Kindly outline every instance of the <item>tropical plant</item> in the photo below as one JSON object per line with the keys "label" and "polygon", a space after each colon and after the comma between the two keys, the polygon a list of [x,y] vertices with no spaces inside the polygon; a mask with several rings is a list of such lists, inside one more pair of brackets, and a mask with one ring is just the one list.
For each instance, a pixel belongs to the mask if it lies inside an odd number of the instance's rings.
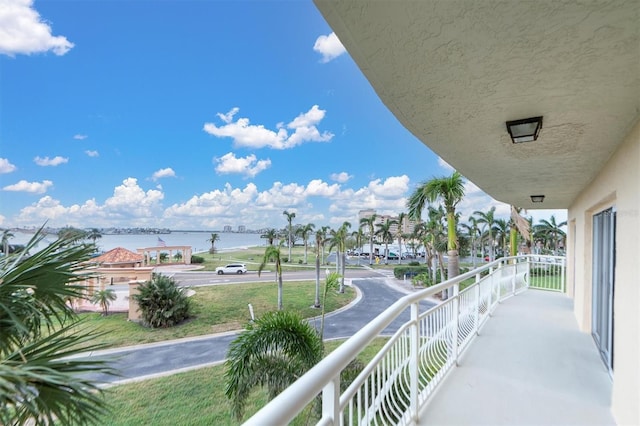
{"label": "tropical plant", "polygon": [[95,291],[91,298],[91,302],[95,304],[99,304],[103,311],[103,316],[107,316],[108,314],[109,307],[113,301],[117,299],[116,293],[111,289],[104,289]]}
{"label": "tropical plant", "polygon": [[99,229],[95,228],[93,228],[88,231],[87,230],[85,238],[88,239],[92,240],[94,246],[96,245],[96,241],[101,238],[102,238],[102,235]]}
{"label": "tropical plant", "polygon": [[334,272],[327,274],[325,281],[325,284],[323,292],[322,308],[321,317],[321,326],[319,335],[323,341],[324,338],[324,329],[326,309],[326,301],[329,290],[334,290],[339,289],[340,275]]}
{"label": "tropical plant", "polygon": [[169,257],[169,254],[165,252],[161,252],[159,255],[159,259],[160,263],[166,263]]}
{"label": "tropical plant", "polygon": [[427,203],[432,203],[439,199],[444,205],[447,221],[448,278],[450,279],[459,274],[459,264],[457,235],[456,206],[464,198],[464,178],[456,171],[449,177],[434,178],[422,183],[414,192],[410,197],[408,202],[409,214],[413,218],[420,219],[424,208]]}
{"label": "tropical plant", "polygon": [[191,306],[187,293],[188,288],[178,286],[173,278],[160,274],[153,274],[151,279],[138,287],[138,294],[131,296],[137,303],[141,312],[141,316],[144,324],[152,328],[167,328],[176,325],[189,317]]}
{"label": "tropical plant", "polygon": [[73,244],[73,240],[62,237],[37,252],[35,248],[44,236],[41,228],[28,243],[25,250],[0,258],[0,356],[0,424],[11,425],[36,424],[96,424],[109,409],[99,384],[88,378],[89,373],[115,373],[107,364],[107,360],[78,356],[81,352],[99,349],[101,345],[91,344],[92,340],[100,335],[93,330],[85,328],[67,301],[71,299],[84,298],[85,287],[79,283],[91,276],[85,272],[85,262],[90,259],[92,247]]}
{"label": "tropical plant", "polygon": [[375,213],[368,217],[364,217],[360,219],[360,227],[366,227],[368,232],[369,240],[370,244],[369,257],[369,264],[372,265],[373,263],[373,243],[375,231],[375,227],[377,215]]}
{"label": "tropical plant", "polygon": [[478,236],[479,230],[477,220],[475,217],[471,216],[468,218],[469,223],[461,224],[461,227],[467,230],[467,234],[469,237],[471,245],[471,254],[473,267],[475,270],[477,258],[477,244],[476,244]]}
{"label": "tropical plant", "polygon": [[274,240],[278,238],[279,236],[278,232],[277,230],[273,228],[268,228],[261,236],[260,234],[260,238],[267,239],[268,245],[272,245],[274,244]]}
{"label": "tropical plant", "polygon": [[485,234],[489,243],[489,260],[491,261],[495,260],[494,250],[495,242],[496,229],[495,206],[486,212],[478,211],[474,211],[473,215],[478,216],[477,223],[486,225],[485,228]]}
{"label": "tropical plant", "polygon": [[331,237],[329,239],[331,249],[335,247],[337,252],[336,257],[337,268],[340,272],[341,278],[339,293],[344,293],[344,278],[346,266],[346,242],[348,235],[348,230],[352,224],[346,221],[336,230],[331,230],[330,233]]}
{"label": "tropical plant", "polygon": [[259,266],[258,271],[258,276],[260,276],[268,262],[273,261],[275,262],[276,275],[276,279],[278,284],[278,291],[277,300],[278,310],[283,310],[283,286],[282,271],[281,246],[276,246],[270,245],[266,247],[262,262]]}
{"label": "tropical plant", "polygon": [[391,228],[396,222],[395,220],[387,219],[384,222],[377,224],[377,228],[375,234],[380,236],[380,240],[385,244],[385,264],[388,264],[388,259],[389,255],[388,244],[393,241],[393,235],[391,232]]}
{"label": "tropical plant", "polygon": [[396,237],[398,240],[399,258],[398,263],[401,263],[402,255],[402,245],[403,237],[405,234],[403,233],[404,223],[406,221],[407,215],[406,213],[402,212],[398,215],[398,217],[396,221],[397,224]]}
{"label": "tropical plant", "polygon": [[211,233],[210,236],[211,237],[205,241],[212,243],[211,244],[211,248],[209,249],[209,253],[212,254],[216,254],[215,243],[220,240],[220,237],[218,233]]}
{"label": "tropical plant", "polygon": [[2,233],[1,241],[1,245],[3,249],[3,254],[4,252],[5,256],[9,254],[9,240],[15,236],[14,234],[9,231],[11,230],[5,229],[4,229]]}
{"label": "tropical plant", "polygon": [[322,340],[314,328],[295,313],[289,311],[267,312],[253,323],[248,324],[246,328],[230,345],[227,356],[225,377],[226,381],[226,396],[230,400],[233,415],[240,421],[243,416],[246,402],[252,390],[258,386],[266,387],[269,399],[272,399],[322,359],[323,351]]}
{"label": "tropical plant", "polygon": [[567,225],[567,221],[557,223],[554,214],[547,220],[543,219],[534,227],[536,234],[542,238],[545,244],[545,247],[555,252],[560,244],[564,247],[564,245],[566,234],[561,228]]}
{"label": "tropical plant", "polygon": [[85,239],[87,234],[86,231],[76,228],[67,226],[60,229],[57,234],[59,239],[62,239],[73,244],[76,244]]}
{"label": "tropical plant", "polygon": [[288,262],[292,262],[292,248],[293,242],[292,237],[293,239],[292,226],[292,220],[296,217],[296,213],[294,212],[289,212],[286,210],[282,213],[287,217],[288,225]]}
{"label": "tropical plant", "polygon": [[324,244],[326,237],[325,232],[321,229],[316,231],[315,236],[315,290],[314,307],[319,309],[320,305],[320,273],[321,255],[324,250]]}
{"label": "tropical plant", "polygon": [[304,245],[304,264],[308,263],[307,253],[308,251],[308,240],[315,227],[314,223],[308,223],[308,224],[301,226],[296,229],[296,233],[303,239]]}
{"label": "tropical plant", "polygon": [[507,240],[510,232],[510,229],[508,221],[504,219],[496,219],[495,231],[497,239],[500,241],[502,252],[504,257],[507,252],[506,248],[507,244]]}

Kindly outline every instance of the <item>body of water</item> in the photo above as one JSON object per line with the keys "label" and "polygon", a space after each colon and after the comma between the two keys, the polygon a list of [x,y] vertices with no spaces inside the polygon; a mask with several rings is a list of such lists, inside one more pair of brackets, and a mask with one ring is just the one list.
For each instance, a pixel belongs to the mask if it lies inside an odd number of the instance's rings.
{"label": "body of water", "polygon": [[[206,252],[211,247],[211,243],[207,241],[211,237],[211,232],[189,232],[175,231],[169,234],[106,234],[96,241],[99,251],[105,252],[118,247],[122,247],[134,252],[139,248],[154,247],[160,245],[159,238],[168,246],[186,245],[192,247],[193,253]],[[257,246],[266,246],[266,240],[260,238],[260,234],[244,233],[230,233],[218,232],[219,240],[215,244],[216,249],[225,251]],[[34,234],[14,232],[15,237],[10,239],[10,244],[26,244]],[[55,240],[57,236],[51,235],[44,238],[45,243],[49,243]]]}

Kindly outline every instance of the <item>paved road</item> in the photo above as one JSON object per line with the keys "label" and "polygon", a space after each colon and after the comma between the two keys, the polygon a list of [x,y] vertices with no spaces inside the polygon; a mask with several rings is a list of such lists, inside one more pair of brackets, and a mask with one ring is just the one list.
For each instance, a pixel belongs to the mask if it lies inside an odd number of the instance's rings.
{"label": "paved road", "polygon": [[[92,378],[104,382],[114,382],[131,379],[220,362],[225,359],[228,345],[237,336],[237,332],[219,335],[191,338],[98,352],[94,356],[107,356],[114,359],[113,366],[121,373],[120,378],[102,375],[93,375]],[[325,317],[325,339],[344,338],[351,336],[398,299],[406,294],[400,288],[389,285],[394,279],[383,277],[380,273],[372,272],[378,278],[360,278],[352,280],[352,284],[360,289],[362,296],[360,300],[349,308]],[[385,334],[390,333],[410,318],[408,310],[385,330]],[[319,329],[319,319],[314,321]],[[425,303],[425,309],[430,305]]]}

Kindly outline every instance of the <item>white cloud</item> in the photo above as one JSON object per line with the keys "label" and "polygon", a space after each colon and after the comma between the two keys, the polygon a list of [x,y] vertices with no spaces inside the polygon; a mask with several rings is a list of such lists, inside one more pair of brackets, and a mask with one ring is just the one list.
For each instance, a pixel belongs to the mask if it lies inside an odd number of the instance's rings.
{"label": "white cloud", "polygon": [[329,185],[318,178],[309,182],[305,190],[305,194],[308,196],[313,196],[332,197],[336,195],[340,190],[340,186],[337,184]]}
{"label": "white cloud", "polygon": [[259,173],[265,170],[271,166],[271,159],[261,160],[257,160],[256,156],[252,154],[246,157],[242,157],[240,158],[236,157],[234,153],[230,152],[219,158],[214,158],[214,160],[217,164],[214,170],[219,174],[242,174],[248,177],[254,177]]}
{"label": "white cloud", "polygon": [[29,182],[25,180],[20,180],[18,183],[11,185],[6,186],[2,189],[6,191],[19,192],[24,192],[41,194],[46,192],[52,185],[53,187],[53,182],[46,180],[39,182]]}
{"label": "white cloud", "polygon": [[171,168],[162,168],[164,169],[160,169],[153,173],[152,178],[153,181],[156,181],[161,178],[171,177],[175,177],[176,175],[173,169]]}
{"label": "white cloud", "polygon": [[116,187],[112,196],[105,201],[104,208],[110,211],[124,213],[138,217],[147,217],[152,218],[158,215],[162,206],[160,203],[165,196],[160,190],[149,190],[145,192],[137,183],[137,179],[131,177],[124,180],[122,185]]}
{"label": "white cloud", "polygon": [[321,62],[324,63],[330,62],[332,60],[345,53],[346,50],[334,32],[333,32],[327,36],[328,35],[322,35],[317,38],[313,48],[313,50],[321,54],[322,56]]}
{"label": "white cloud", "polygon": [[16,166],[12,164],[9,160],[4,158],[0,158],[0,174],[3,174],[10,173],[16,170],[17,168]]}
{"label": "white cloud", "polygon": [[[318,105],[314,105],[309,111],[301,114],[285,126],[281,122],[276,126],[276,130],[270,130],[261,125],[251,125],[249,118],[238,118],[234,123],[233,118],[240,109],[234,108],[226,114],[217,114],[225,124],[219,127],[212,123],[204,123],[203,131],[219,138],[230,137],[236,147],[260,148],[267,147],[274,149],[289,149],[306,142],[328,142],[333,138],[333,134],[326,131],[321,133],[317,127],[324,117],[326,111],[319,109]],[[287,129],[291,129],[291,133]]]}
{"label": "white cloud", "polygon": [[354,176],[350,175],[346,172],[342,172],[338,173],[334,173],[330,175],[330,179],[339,183],[345,183],[353,177]]}
{"label": "white cloud", "polygon": [[99,152],[96,150],[86,150],[85,153],[87,156],[92,157],[97,157],[99,156]]}
{"label": "white cloud", "polygon": [[53,36],[51,28],[47,22],[43,21],[38,13],[33,7],[33,0],[0,0],[0,53],[13,57],[17,54],[31,54],[52,51],[57,55],[63,55],[75,46],[63,36]]}
{"label": "white cloud", "polygon": [[34,158],[34,161],[37,165],[42,166],[59,166],[57,165],[68,163],[68,158],[60,157],[62,156],[57,156],[53,158],[45,157],[40,157],[38,156]]}
{"label": "white cloud", "polygon": [[78,140],[84,140],[88,138],[88,135],[82,134],[77,134],[73,136],[73,139]]}

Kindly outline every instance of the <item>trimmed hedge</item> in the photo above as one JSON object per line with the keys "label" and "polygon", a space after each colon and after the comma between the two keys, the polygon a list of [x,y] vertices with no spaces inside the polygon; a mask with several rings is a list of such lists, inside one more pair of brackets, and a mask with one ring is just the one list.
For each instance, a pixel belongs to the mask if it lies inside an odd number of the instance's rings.
{"label": "trimmed hedge", "polygon": [[412,277],[422,273],[429,273],[429,268],[425,265],[417,266],[405,265],[401,265],[394,268],[394,274],[395,278],[402,279],[407,275],[408,277]]}

